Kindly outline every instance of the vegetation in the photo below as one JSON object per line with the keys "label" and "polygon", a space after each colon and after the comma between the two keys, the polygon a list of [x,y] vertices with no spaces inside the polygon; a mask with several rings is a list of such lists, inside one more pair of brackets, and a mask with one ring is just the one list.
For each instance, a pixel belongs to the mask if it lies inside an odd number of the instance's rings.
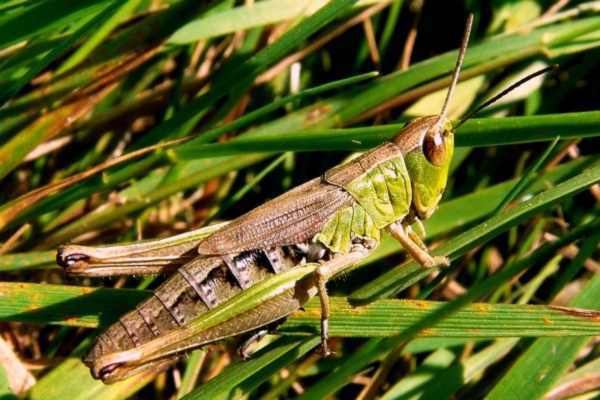
{"label": "vegetation", "polygon": [[[38,399],[204,398],[282,398],[439,399],[443,398],[532,399],[592,398],[600,394],[600,351],[593,337],[600,335],[600,279],[598,262],[600,182],[598,86],[600,19],[598,2],[526,0],[465,1],[373,0],[216,0],[209,3],[191,0],[7,0],[0,4],[0,303],[0,394]],[[165,373],[150,372],[109,386],[94,380],[80,360],[96,334],[147,295],[163,278],[76,279],[67,277],[54,261],[57,245],[68,242],[91,244],[122,243],[174,235],[235,217],[338,164],[352,152],[366,150],[393,136],[408,118],[439,113],[469,11],[476,19],[461,79],[449,114],[456,121],[511,83],[544,66],[558,64],[558,71],[534,79],[459,126],[450,182],[438,211],[426,223],[428,245],[453,260],[449,269],[423,272],[390,237],[364,263],[330,284],[333,295],[331,328],[335,357],[318,357],[318,302],[312,301],[266,338],[249,361],[240,361],[230,341],[196,350]]]}

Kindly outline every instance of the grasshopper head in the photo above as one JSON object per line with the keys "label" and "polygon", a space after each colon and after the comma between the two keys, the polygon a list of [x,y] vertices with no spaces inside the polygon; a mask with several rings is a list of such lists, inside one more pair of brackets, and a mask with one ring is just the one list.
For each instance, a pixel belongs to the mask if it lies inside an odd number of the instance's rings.
{"label": "grasshopper head", "polygon": [[447,182],[449,167],[452,159],[454,147],[454,131],[448,120],[440,120],[441,116],[429,116],[416,119],[410,123],[401,133],[394,138],[394,142],[401,147],[412,185],[412,207],[420,219],[426,219],[434,212],[441,198]]}
{"label": "grasshopper head", "polygon": [[465,31],[448,91],[439,115],[418,118],[409,123],[393,140],[401,149],[412,184],[412,207],[419,219],[426,219],[434,212],[441,198],[446,185],[454,148],[454,135],[453,128],[447,117],[449,105],[456,87],[467,47],[474,16],[470,14],[467,20]]}

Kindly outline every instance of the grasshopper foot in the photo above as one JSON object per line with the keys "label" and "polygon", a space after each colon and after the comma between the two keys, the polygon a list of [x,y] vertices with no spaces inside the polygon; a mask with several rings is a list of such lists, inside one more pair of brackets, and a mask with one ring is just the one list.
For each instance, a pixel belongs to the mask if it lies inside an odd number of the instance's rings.
{"label": "grasshopper foot", "polygon": [[329,318],[322,318],[321,323],[321,344],[319,352],[323,357],[332,357],[335,353],[330,349],[328,345],[329,335]]}
{"label": "grasshopper foot", "polygon": [[422,266],[428,269],[431,268],[447,267],[450,265],[450,261],[448,257],[442,256],[435,256],[431,257],[428,257],[422,260],[421,263]]}
{"label": "grasshopper foot", "polygon": [[253,334],[238,347],[237,351],[239,355],[242,360],[246,360],[250,358],[253,352],[250,348],[257,343],[265,336],[269,333],[269,329],[262,329]]}
{"label": "grasshopper foot", "polygon": [[335,352],[330,349],[327,341],[323,341],[322,340],[321,345],[318,351],[321,356],[326,358],[330,357],[335,356]]}
{"label": "grasshopper foot", "polygon": [[448,257],[444,256],[435,256],[434,255],[433,260],[434,267],[446,267],[450,266],[450,260]]}

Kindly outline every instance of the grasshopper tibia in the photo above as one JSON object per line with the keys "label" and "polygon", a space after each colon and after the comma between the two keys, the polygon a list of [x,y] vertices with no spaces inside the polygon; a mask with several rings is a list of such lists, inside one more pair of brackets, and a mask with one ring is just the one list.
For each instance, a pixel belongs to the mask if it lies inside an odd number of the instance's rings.
{"label": "grasshopper tibia", "polygon": [[330,356],[332,353],[328,346],[329,330],[329,321],[330,313],[329,296],[327,292],[326,283],[328,279],[363,259],[368,255],[371,249],[363,245],[355,244],[350,253],[341,255],[334,258],[321,264],[315,273],[316,279],[316,284],[321,306],[321,353],[325,356]]}

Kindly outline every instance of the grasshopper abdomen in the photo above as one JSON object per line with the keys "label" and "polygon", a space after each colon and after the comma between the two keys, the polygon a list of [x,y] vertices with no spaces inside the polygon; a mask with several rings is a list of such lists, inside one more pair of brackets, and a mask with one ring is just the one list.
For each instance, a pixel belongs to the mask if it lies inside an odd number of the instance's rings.
{"label": "grasshopper abdomen", "polygon": [[[144,365],[117,368],[113,365],[101,365],[96,362],[103,356],[135,348],[156,338],[185,326],[193,319],[200,317],[209,310],[220,305],[246,288],[275,274],[283,272],[304,261],[307,256],[302,246],[285,246],[285,247],[247,251],[236,255],[200,257],[184,265],[155,290],[151,296],[121,318],[98,337],[93,347],[84,361],[89,365],[94,376],[108,382],[119,380],[149,368],[167,367],[179,357],[174,354]],[[285,316],[299,307],[301,302],[288,290],[264,306],[230,322],[218,325],[195,336],[193,342],[181,346],[186,349],[197,347],[227,337],[254,330]]]}

